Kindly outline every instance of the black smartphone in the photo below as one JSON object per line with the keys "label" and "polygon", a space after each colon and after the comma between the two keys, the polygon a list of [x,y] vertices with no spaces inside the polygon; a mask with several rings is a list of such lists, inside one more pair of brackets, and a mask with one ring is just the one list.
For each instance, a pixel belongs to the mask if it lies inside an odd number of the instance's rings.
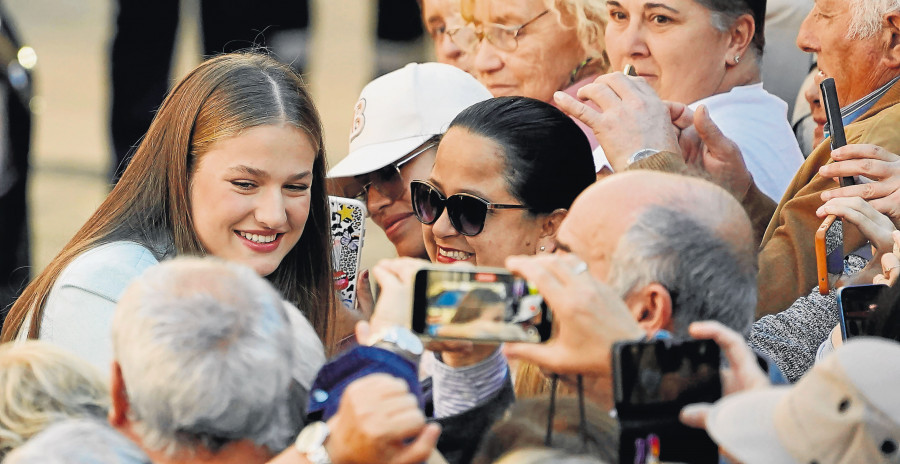
{"label": "black smartphone", "polygon": [[[825,129],[829,134],[831,141],[831,151],[847,145],[846,137],[834,80],[833,78],[826,78],[820,84],[820,88],[822,95],[827,120]],[[840,180],[841,187],[857,184],[856,180],[852,177],[842,177]]]}
{"label": "black smartphone", "polygon": [[885,316],[884,311],[889,311],[889,309],[882,310],[879,306],[882,297],[889,287],[882,285],[860,285],[843,287],[837,291],[837,302],[840,309],[840,323],[843,340],[859,336],[884,336],[879,323],[886,318],[878,316]]}
{"label": "black smartphone", "polygon": [[620,424],[620,463],[660,461],[694,463],[718,463],[718,447],[703,430],[686,427],[678,419],[681,408],[689,404],[703,402],[712,403],[721,398],[722,390],[720,375],[720,348],[712,340],[689,340],[685,341],[657,340],[656,341],[620,342],[613,349],[614,397],[617,416]]}
{"label": "black smartphone", "polygon": [[551,315],[545,303],[534,287],[504,269],[480,267],[467,268],[435,265],[420,269],[415,276],[413,296],[412,330],[423,338],[430,339],[469,340],[481,342],[503,342],[508,341],[538,343],[549,339],[551,328]]}

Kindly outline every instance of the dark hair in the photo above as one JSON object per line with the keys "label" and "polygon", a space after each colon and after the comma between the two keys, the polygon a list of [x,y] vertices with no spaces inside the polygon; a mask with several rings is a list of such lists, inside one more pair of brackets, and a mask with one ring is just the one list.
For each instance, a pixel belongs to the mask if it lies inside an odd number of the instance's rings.
{"label": "dark hair", "polygon": [[765,22],[766,0],[695,0],[702,6],[712,13],[713,26],[723,32],[727,31],[738,17],[744,14],[748,14],[753,17],[755,25],[755,31],[751,43],[757,54],[757,59],[761,59],[765,43]]}
{"label": "dark hair", "polygon": [[[579,430],[580,414],[577,397],[560,397],[556,399],[551,448],[579,454],[586,454],[597,457],[606,462],[618,462],[619,430],[618,423],[605,411],[589,402],[585,403],[585,439],[583,444]],[[494,462],[502,456],[517,449],[543,447],[548,423],[549,398],[533,398],[518,401],[511,406],[504,418],[495,423],[485,435],[481,442],[472,464],[486,464]]]}
{"label": "dark hair", "polygon": [[450,124],[450,128],[459,127],[492,140],[502,147],[505,160],[504,176],[509,186],[510,193],[534,214],[548,214],[559,208],[569,208],[576,197],[596,179],[592,152],[587,137],[572,119],[553,106],[541,101],[525,97],[499,97],[477,103],[462,111]]}

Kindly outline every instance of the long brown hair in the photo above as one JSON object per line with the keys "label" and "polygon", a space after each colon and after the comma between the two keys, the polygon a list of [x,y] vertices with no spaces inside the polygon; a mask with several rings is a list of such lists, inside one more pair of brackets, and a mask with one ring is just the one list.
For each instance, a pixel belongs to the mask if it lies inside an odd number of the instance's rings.
{"label": "long brown hair", "polygon": [[253,53],[236,53],[218,56],[202,63],[177,84],[164,101],[119,182],[93,215],[41,274],[29,285],[12,307],[0,335],[2,341],[14,340],[31,313],[29,339],[39,336],[44,303],[60,273],[78,255],[102,244],[123,239],[133,240],[148,246],[159,258],[167,252],[161,245],[178,255],[206,255],[191,221],[190,180],[199,159],[215,141],[238,135],[244,129],[267,124],[289,124],[305,131],[317,152],[313,167],[310,210],[304,232],[296,245],[268,278],[286,299],[302,310],[326,345],[332,341],[332,323],[336,309],[332,278],[329,207],[325,189],[326,162],[320,117],[301,79],[288,67],[263,54]]}

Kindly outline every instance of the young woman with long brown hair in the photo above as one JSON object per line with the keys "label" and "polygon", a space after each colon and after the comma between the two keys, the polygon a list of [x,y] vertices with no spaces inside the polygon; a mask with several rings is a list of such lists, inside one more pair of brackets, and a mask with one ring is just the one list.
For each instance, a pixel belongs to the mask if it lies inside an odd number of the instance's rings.
{"label": "young woman with long brown hair", "polygon": [[[2,341],[29,338],[47,339],[105,367],[111,354],[109,326],[115,304],[128,282],[149,266],[174,255],[212,255],[247,265],[271,281],[287,301],[301,309],[320,339],[330,344],[336,307],[332,281],[329,208],[324,184],[326,164],[320,119],[302,81],[290,68],[264,55],[251,53],[220,55],[201,64],[175,86],[163,103],[122,178],[96,212],[13,305],[2,330]],[[300,318],[303,333],[312,334],[308,322]]]}

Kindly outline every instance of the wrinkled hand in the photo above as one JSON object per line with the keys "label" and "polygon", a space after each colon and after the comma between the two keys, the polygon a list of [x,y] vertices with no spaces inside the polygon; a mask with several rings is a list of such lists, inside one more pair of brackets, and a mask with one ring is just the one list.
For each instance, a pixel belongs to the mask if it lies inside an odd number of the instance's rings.
{"label": "wrinkled hand", "polygon": [[878,211],[888,216],[896,227],[900,228],[900,168],[900,157],[878,146],[869,144],[850,144],[833,151],[830,155],[834,161],[819,168],[819,175],[829,178],[836,178],[862,175],[874,181],[825,191],[820,194],[823,201],[843,197],[860,197],[866,200]]}
{"label": "wrinkled hand", "polygon": [[881,284],[893,286],[900,275],[900,231],[892,231],[892,237],[893,241],[892,252],[884,254],[881,259],[882,272],[873,279],[873,284]]}
{"label": "wrinkled hand", "polygon": [[418,399],[409,392],[406,382],[385,374],[373,374],[352,382],[343,393],[337,413],[327,422],[331,433],[324,444],[333,464],[378,463],[404,464],[424,462],[434,449],[441,430],[437,424],[426,424],[426,418],[418,406]]}
{"label": "wrinkled hand", "polygon": [[679,139],[684,157],[686,162],[700,167],[710,175],[712,181],[733,194],[737,199],[742,200],[746,195],[752,184],[752,177],[745,163],[739,147],[731,140],[726,137],[710,117],[707,108],[701,104],[693,113],[693,125],[683,131]]}
{"label": "wrinkled hand", "polygon": [[[730,367],[721,371],[722,378],[723,396],[743,391],[762,388],[770,386],[768,378],[758,364],[756,356],[741,335],[716,321],[704,321],[692,323],[689,328],[689,332],[692,337],[699,340],[710,339],[715,341],[728,361]],[[712,405],[707,403],[691,404],[682,409],[680,419],[686,425],[697,428],[704,428],[707,416]]]}
{"label": "wrinkled hand", "polygon": [[[554,335],[544,344],[516,343],[505,343],[504,352],[510,359],[518,359],[535,364],[544,370],[560,374],[582,374],[608,380],[611,376],[611,356],[613,344],[618,341],[640,339],[646,335],[616,292],[592,277],[589,272],[574,273],[583,262],[573,254],[556,254],[526,257],[509,257],[506,262],[507,268],[523,277],[536,286],[552,312]],[[607,389],[611,389],[611,381],[602,385]],[[594,391],[595,396],[603,396],[603,392]]]}
{"label": "wrinkled hand", "polygon": [[[579,89],[577,93],[578,100],[562,92],[554,93],[554,101],[561,110],[582,122],[592,129],[613,169],[618,172],[626,169],[628,158],[637,151],[646,148],[679,153],[678,130],[672,123],[669,107],[663,102],[643,78],[627,76],[619,72],[599,76],[594,82]],[[592,108],[578,99],[592,102],[599,110]]]}
{"label": "wrinkled hand", "polygon": [[896,230],[892,221],[886,216],[878,212],[867,202],[859,197],[839,197],[829,200],[816,210],[816,214],[821,218],[833,214],[856,226],[867,240],[874,246],[874,255],[865,268],[847,280],[842,280],[841,284],[866,284],[871,283],[876,275],[882,270],[881,265],[882,256],[890,254],[894,247],[894,241],[891,234]]}

